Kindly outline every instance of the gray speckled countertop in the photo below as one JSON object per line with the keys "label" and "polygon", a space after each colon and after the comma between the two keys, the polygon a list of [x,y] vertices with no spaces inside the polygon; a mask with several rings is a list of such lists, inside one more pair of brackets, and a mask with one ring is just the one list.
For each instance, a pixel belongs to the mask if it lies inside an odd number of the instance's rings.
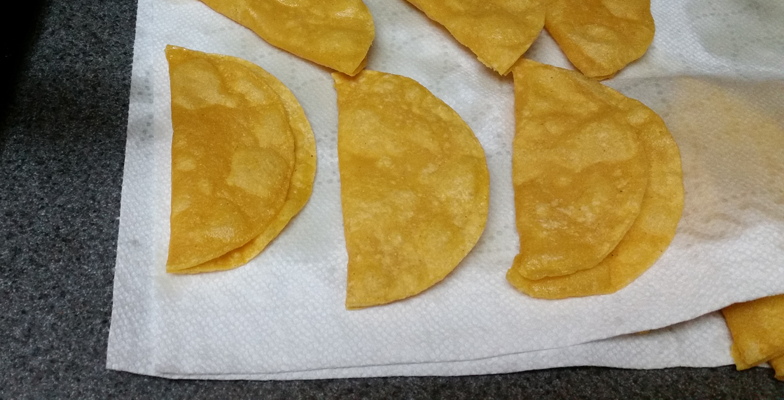
{"label": "gray speckled countertop", "polygon": [[[784,398],[784,384],[773,380],[771,370],[757,369],[738,373],[731,367],[708,369],[624,370],[584,367],[488,376],[360,379],[280,382],[214,381],[174,381],[105,370],[106,343],[110,321],[113,271],[116,247],[136,9],[136,1],[49,0],[29,14],[30,34],[4,36],[21,44],[18,73],[3,72],[4,87],[15,86],[2,94],[10,103],[0,124],[0,337],[0,399],[23,398],[171,398],[243,398],[250,397],[291,398],[334,397],[361,398],[474,398],[478,397],[655,398]],[[4,8],[6,24],[20,17]]]}

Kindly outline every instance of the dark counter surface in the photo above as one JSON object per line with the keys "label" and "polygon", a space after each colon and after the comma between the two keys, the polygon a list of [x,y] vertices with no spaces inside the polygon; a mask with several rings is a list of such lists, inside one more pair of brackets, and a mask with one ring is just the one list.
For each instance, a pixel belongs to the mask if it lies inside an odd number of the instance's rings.
{"label": "dark counter surface", "polygon": [[[0,399],[33,398],[186,398],[244,398],[248,397],[297,398],[345,397],[350,398],[478,398],[532,397],[583,398],[784,398],[784,384],[773,379],[771,369],[736,372],[733,367],[706,369],[625,370],[585,367],[472,377],[415,377],[275,382],[221,381],[176,381],[105,370],[105,358],[112,303],[112,285],[118,225],[136,11],[136,1],[49,0],[39,7],[32,1],[21,14],[3,5],[3,80],[0,119],[0,335]],[[14,21],[30,29],[10,25]]]}

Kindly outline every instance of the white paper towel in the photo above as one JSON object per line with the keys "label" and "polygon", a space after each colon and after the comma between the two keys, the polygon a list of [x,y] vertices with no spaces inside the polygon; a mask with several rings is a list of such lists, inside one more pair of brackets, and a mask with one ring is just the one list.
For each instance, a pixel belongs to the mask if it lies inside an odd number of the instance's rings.
{"label": "white paper towel", "polygon": [[712,313],[699,318],[645,334],[634,334],[562,348],[504,355],[473,360],[398,364],[373,365],[358,367],[342,367],[283,372],[262,373],[249,371],[222,373],[215,371],[194,374],[190,373],[134,370],[130,372],[145,373],[169,378],[192,379],[245,379],[270,380],[347,378],[351,377],[472,375],[481,374],[507,373],[520,371],[573,366],[596,366],[638,369],[655,369],[675,366],[690,367],[715,367],[733,363],[729,350],[731,340],[729,332],[723,319],[719,313]]}
{"label": "white paper towel", "polygon": [[[535,300],[519,294],[503,278],[518,249],[511,183],[511,143],[514,127],[512,82],[487,69],[445,31],[402,0],[366,0],[376,23],[376,36],[367,68],[413,77],[456,110],[476,133],[486,152],[491,175],[491,201],[488,225],[478,245],[460,266],[439,285],[414,298],[386,306],[351,312],[344,310],[346,256],[342,230],[336,148],[337,109],[329,71],[270,46],[250,32],[194,0],[139,0],[111,331],[107,359],[108,368],[172,377],[238,377],[268,379],[430,374],[475,374],[569,365],[590,364],[636,368],[727,363],[725,342],[710,356],[672,350],[675,344],[703,343],[702,335],[727,336],[714,316],[684,328],[648,336],[634,336],[578,346],[570,350],[544,351],[686,321],[732,303],[784,292],[784,70],[783,7],[778,1],[708,1],[653,2],[658,34],[647,55],[606,83],[655,109],[667,123],[682,151],[687,204],[674,243],[654,267],[629,287],[613,295],[555,301]],[[167,66],[163,51],[166,44],[241,57],[261,66],[284,82],[301,101],[316,134],[319,166],[310,203],[260,256],[244,267],[226,272],[188,276],[166,275],[165,266],[169,231],[171,126]],[[552,40],[544,32],[527,56],[561,66],[569,66]],[[664,351],[674,356],[656,359]]]}

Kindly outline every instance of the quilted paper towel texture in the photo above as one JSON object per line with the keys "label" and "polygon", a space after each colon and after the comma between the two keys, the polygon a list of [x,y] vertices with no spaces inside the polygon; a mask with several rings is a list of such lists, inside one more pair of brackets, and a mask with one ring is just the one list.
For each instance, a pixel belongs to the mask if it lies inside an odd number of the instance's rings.
{"label": "quilted paper towel texture", "polygon": [[655,369],[675,366],[694,367],[713,367],[731,364],[732,360],[728,350],[732,342],[724,320],[719,313],[712,313],[699,318],[645,334],[633,334],[562,348],[504,355],[475,360],[381,365],[357,367],[333,368],[286,372],[260,373],[255,372],[227,373],[214,372],[199,374],[141,372],[176,379],[239,379],[262,380],[314,379],[395,376],[444,376],[502,373],[573,366],[598,366],[637,369]]}
{"label": "quilted paper towel texture", "polygon": [[[686,321],[732,303],[784,292],[784,205],[782,199],[784,118],[778,105],[784,104],[780,65],[784,65],[784,52],[748,52],[749,46],[780,49],[784,28],[774,25],[730,28],[738,21],[754,20],[772,12],[784,17],[774,0],[738,8],[738,2],[653,2],[658,34],[648,55],[607,84],[649,105],[664,118],[682,150],[687,206],[673,244],[652,269],[626,289],[614,295],[556,301],[535,300],[518,293],[505,282],[504,275],[517,251],[510,166],[514,119],[511,81],[487,69],[443,29],[403,1],[367,0],[378,29],[367,68],[413,77],[452,107],[466,120],[484,146],[491,175],[491,201],[488,225],[477,247],[444,282],[414,298],[386,306],[351,312],[344,310],[346,252],[343,239],[336,143],[337,113],[331,79],[327,70],[279,50],[195,0],[139,0],[112,321],[107,358],[108,368],[165,376],[210,376],[307,377],[358,376],[375,368],[400,374],[493,373],[483,360],[577,344]],[[260,256],[238,270],[193,276],[172,276],[164,273],[168,238],[171,133],[169,82],[163,48],[167,44],[241,57],[261,66],[284,82],[302,103],[317,136],[318,171],[310,203]],[[552,40],[544,32],[528,56],[562,66],[569,66]],[[510,368],[517,370],[546,367],[523,359]],[[601,358],[588,351],[580,364],[602,363]],[[318,375],[307,371],[345,371]],[[603,362],[624,367],[619,360]]]}

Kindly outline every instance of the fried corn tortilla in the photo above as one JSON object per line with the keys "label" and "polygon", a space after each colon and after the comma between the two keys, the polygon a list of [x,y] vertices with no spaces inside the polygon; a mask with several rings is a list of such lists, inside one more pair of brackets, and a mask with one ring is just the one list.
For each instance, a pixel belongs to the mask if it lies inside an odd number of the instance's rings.
{"label": "fried corn tortilla", "polygon": [[455,111],[414,80],[405,77],[373,71],[364,71],[353,78],[333,73],[338,99],[339,124],[338,133],[338,148],[344,227],[348,257],[346,308],[353,309],[383,304],[416,295],[440,281],[457,266],[477,242],[485,226],[488,212],[489,176],[483,149],[471,130]]}
{"label": "fried corn tortilla", "polygon": [[667,248],[675,235],[677,226],[684,206],[684,192],[680,153],[678,147],[660,117],[641,103],[628,98],[632,108],[636,108],[641,120],[639,124],[639,135],[649,163],[648,174],[648,185],[643,198],[640,213],[626,234],[611,254],[594,267],[568,275],[529,281],[513,269],[508,270],[507,278],[510,283],[524,293],[536,298],[555,299],[613,293],[625,287],[651,267]]}
{"label": "fried corn tortilla", "polygon": [[577,73],[523,59],[514,67],[516,132],[513,143],[513,173],[517,228],[520,239],[520,254],[516,257],[512,268],[526,279],[533,280],[567,275],[594,267],[616,247],[632,225],[640,212],[648,178],[645,150],[638,137],[639,130],[650,121],[650,115],[621,94]]}
{"label": "fried corn tortilla", "polygon": [[243,59],[233,58],[234,62],[245,66],[261,79],[280,97],[286,111],[294,140],[295,148],[295,164],[285,201],[280,211],[261,234],[246,244],[219,257],[198,265],[175,273],[196,273],[226,270],[238,267],[245,264],[258,255],[285,227],[288,223],[304,206],[310,198],[316,170],[316,152],[314,135],[303,109],[293,94],[283,83],[263,69]]}
{"label": "fried corn tortilla", "polygon": [[543,0],[407,0],[422,11],[431,19],[444,26],[457,40],[476,54],[481,62],[502,75],[506,75],[514,64],[527,50],[538,36],[544,25],[545,17],[545,4]]}
{"label": "fried corn tortilla", "polygon": [[773,359],[773,360],[770,361],[770,365],[774,368],[775,372],[775,377],[779,380],[784,381],[784,356]]}
{"label": "fried corn tortilla", "polygon": [[744,370],[752,368],[756,365],[752,364],[747,364],[743,358],[740,354],[739,350],[734,342],[731,346],[730,352],[734,362],[735,362],[737,370]]}
{"label": "fried corn tortilla", "polygon": [[375,35],[374,24],[369,9],[361,0],[201,0],[206,5],[234,21],[250,29],[270,44],[303,58],[346,74],[353,75],[363,68],[366,62],[366,57]]}
{"label": "fried corn tortilla", "polygon": [[280,97],[265,81],[259,67],[232,57],[202,53],[168,45],[166,49],[171,81],[173,138],[172,143],[172,196],[171,233],[167,272],[183,272],[217,258],[245,245],[266,231],[275,220],[285,204],[295,166],[295,142],[286,108]]}
{"label": "fried corn tortilla", "polygon": [[722,312],[731,333],[733,341],[732,355],[738,370],[746,369],[771,360],[784,356],[784,295],[778,295],[747,302],[734,304],[723,309]]}
{"label": "fried corn tortilla", "polygon": [[549,0],[547,4],[545,27],[574,66],[588,77],[599,79],[608,79],[631,62],[643,56],[652,42],[655,30],[654,22],[650,9],[650,0]]}

